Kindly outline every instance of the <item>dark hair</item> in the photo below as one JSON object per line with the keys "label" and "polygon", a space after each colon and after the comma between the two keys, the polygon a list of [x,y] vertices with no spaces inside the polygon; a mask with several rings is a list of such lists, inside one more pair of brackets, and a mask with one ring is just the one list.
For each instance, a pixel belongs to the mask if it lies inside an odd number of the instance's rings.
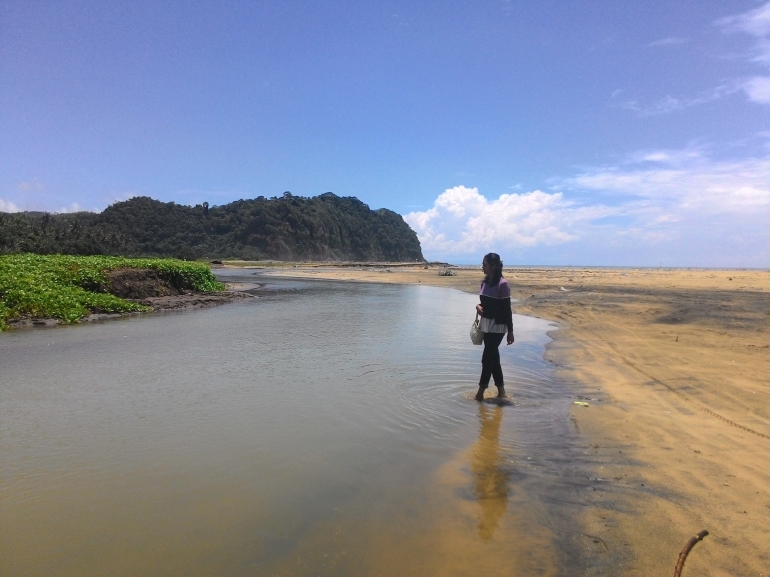
{"label": "dark hair", "polygon": [[483,257],[483,262],[487,262],[490,265],[492,270],[485,276],[484,280],[488,285],[493,286],[497,285],[502,277],[503,262],[501,260],[499,255],[495,253],[489,253]]}

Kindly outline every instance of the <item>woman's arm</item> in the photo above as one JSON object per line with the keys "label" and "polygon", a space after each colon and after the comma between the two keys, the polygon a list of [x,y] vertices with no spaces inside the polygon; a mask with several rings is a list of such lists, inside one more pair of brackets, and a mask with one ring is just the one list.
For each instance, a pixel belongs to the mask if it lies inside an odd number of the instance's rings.
{"label": "woman's arm", "polygon": [[[483,316],[483,308],[481,304],[477,304],[476,306],[476,310],[478,314]],[[484,287],[484,281],[481,281],[480,286],[479,298],[481,299],[481,294],[483,293]]]}
{"label": "woman's arm", "polygon": [[512,344],[514,341],[513,329],[512,324],[512,310],[510,297],[506,297],[508,298],[502,299],[501,305],[503,309],[504,320],[507,328],[507,336],[506,341],[508,345]]}

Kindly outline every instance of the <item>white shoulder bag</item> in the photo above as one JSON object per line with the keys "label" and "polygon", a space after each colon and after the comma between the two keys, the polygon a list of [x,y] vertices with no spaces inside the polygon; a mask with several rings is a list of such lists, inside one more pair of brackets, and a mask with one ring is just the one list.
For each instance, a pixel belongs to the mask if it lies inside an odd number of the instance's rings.
{"label": "white shoulder bag", "polygon": [[477,312],[476,318],[471,327],[470,332],[470,336],[471,340],[474,345],[481,345],[483,342],[484,334],[481,330],[479,317]]}

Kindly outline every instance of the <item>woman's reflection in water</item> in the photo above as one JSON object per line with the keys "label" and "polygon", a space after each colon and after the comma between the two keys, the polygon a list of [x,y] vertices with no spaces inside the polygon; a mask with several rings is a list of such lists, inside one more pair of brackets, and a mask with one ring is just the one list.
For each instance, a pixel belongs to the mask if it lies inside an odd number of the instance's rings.
{"label": "woman's reflection in water", "polygon": [[507,509],[510,473],[504,465],[499,444],[500,425],[502,420],[503,408],[499,406],[489,407],[482,403],[479,407],[480,427],[479,438],[471,451],[471,470],[474,477],[474,495],[478,498],[479,508],[479,535],[484,541],[492,538],[497,527],[500,519]]}

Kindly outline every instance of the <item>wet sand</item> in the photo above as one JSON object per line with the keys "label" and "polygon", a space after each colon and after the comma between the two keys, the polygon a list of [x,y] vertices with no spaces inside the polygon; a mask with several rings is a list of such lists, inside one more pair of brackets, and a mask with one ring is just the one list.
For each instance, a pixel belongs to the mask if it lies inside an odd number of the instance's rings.
{"label": "wet sand", "polygon": [[[689,538],[704,528],[711,533],[690,552],[682,575],[768,575],[770,564],[770,450],[768,320],[770,297],[767,272],[742,270],[525,268],[505,270],[513,292],[515,312],[560,322],[561,330],[555,332],[546,357],[557,366],[559,376],[574,387],[575,399],[590,406],[574,405],[571,417],[585,455],[594,469],[593,481],[578,496],[583,534],[596,536],[584,542],[589,575],[671,575],[680,552]],[[294,277],[389,283],[419,283],[476,292],[480,278],[479,270],[457,269],[455,276],[438,276],[438,266],[365,267],[305,265],[264,270],[266,274]]]}

